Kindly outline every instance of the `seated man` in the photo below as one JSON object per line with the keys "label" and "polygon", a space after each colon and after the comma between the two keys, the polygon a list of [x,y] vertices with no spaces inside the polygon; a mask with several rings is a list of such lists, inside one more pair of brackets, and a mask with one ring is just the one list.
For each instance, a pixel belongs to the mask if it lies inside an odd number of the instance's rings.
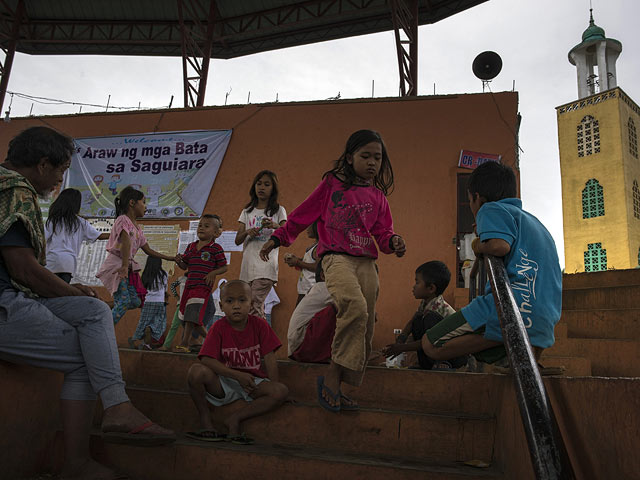
{"label": "seated man", "polygon": [[111,312],[107,304],[99,300],[90,288],[80,285],[70,285],[46,268],[44,227],[37,197],[49,195],[62,181],[65,170],[69,168],[75,147],[71,139],[47,127],[32,127],[22,132],[10,142],[6,160],[0,167],[0,359],[10,362],[57,370],[65,374],[61,395],[61,408],[65,457],[62,476],[71,479],[107,479],[119,478],[116,473],[91,459],[89,455],[89,435],[95,408],[96,395],[100,396],[104,408],[102,426],[104,440],[150,445],[171,442],[176,438],[172,432],[153,423],[132,405],[125,393]]}
{"label": "seated man", "polygon": [[[465,365],[467,361],[467,355],[437,363],[422,351],[421,340],[426,331],[434,326],[445,317],[456,312],[444,299],[442,295],[449,284],[451,275],[449,270],[443,262],[437,261],[430,261],[419,266],[415,272],[415,283],[413,289],[414,298],[422,300],[417,311],[398,336],[397,343],[385,346],[382,351],[386,357],[394,357],[403,352],[409,352],[416,351],[420,368],[427,370],[434,368],[458,368]],[[413,341],[406,343],[410,334]]]}
{"label": "seated man", "polygon": [[[538,358],[543,349],[552,346],[554,342],[554,326],[560,319],[562,291],[562,276],[554,240],[537,218],[522,209],[522,201],[515,198],[517,191],[515,176],[510,167],[494,162],[488,162],[476,168],[470,176],[468,186],[468,195],[471,209],[476,219],[478,237],[472,246],[476,256],[489,255],[503,257],[510,284],[531,344]],[[467,354],[473,354],[477,359],[487,363],[493,363],[505,358],[506,354],[492,292],[489,286],[487,294],[477,297],[459,312],[449,316],[427,331],[422,340],[422,348],[426,355],[437,360],[444,360]]]}
{"label": "seated man", "polygon": [[325,283],[321,260],[319,259],[316,269],[316,282],[298,304],[295,309],[290,320],[287,337],[288,341],[288,357],[299,362],[320,363],[329,363],[331,356],[331,348],[336,326],[336,309]]}

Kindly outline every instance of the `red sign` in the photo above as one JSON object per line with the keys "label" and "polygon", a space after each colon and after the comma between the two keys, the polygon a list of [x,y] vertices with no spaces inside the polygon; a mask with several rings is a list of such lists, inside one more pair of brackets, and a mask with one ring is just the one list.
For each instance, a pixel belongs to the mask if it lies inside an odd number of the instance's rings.
{"label": "red sign", "polygon": [[500,162],[501,159],[501,155],[482,153],[465,150],[461,150],[459,160],[458,167],[470,169],[474,169],[480,165],[489,161]]}

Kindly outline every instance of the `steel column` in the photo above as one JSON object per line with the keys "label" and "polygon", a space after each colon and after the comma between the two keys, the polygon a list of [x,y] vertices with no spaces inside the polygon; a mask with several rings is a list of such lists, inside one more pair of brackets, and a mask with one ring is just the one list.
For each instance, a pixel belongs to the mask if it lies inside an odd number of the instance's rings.
{"label": "steel column", "polygon": [[[190,107],[203,106],[204,102],[213,42],[214,26],[216,11],[216,0],[209,0],[208,12],[200,0],[178,0],[178,12],[181,34],[184,98],[184,107]],[[204,16],[206,24],[202,21]]]}
{"label": "steel column", "polygon": [[418,0],[390,0],[392,13],[392,18],[395,35],[398,61],[400,84],[400,96],[411,96],[418,95]]}
{"label": "steel column", "polygon": [[14,13],[13,11],[13,25],[7,47],[2,47],[1,49],[5,54],[4,62],[0,64],[0,113],[1,113],[5,98],[9,79],[16,48],[22,16],[24,11],[23,0],[19,0]]}

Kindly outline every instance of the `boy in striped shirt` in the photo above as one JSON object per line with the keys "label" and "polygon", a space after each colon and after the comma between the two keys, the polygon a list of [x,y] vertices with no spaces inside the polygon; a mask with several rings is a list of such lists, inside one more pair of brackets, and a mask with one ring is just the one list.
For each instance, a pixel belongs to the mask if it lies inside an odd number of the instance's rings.
{"label": "boy in striped shirt", "polygon": [[212,288],[216,286],[216,276],[227,271],[227,264],[222,247],[215,242],[222,232],[222,220],[218,215],[206,214],[200,218],[197,231],[198,240],[189,244],[183,255],[177,255],[176,262],[181,269],[188,270],[185,289],[180,302],[179,317],[184,326],[182,341],[175,347],[175,351],[186,353],[190,351],[193,330],[198,329],[204,338],[206,334],[202,324],[207,305],[210,300]]}

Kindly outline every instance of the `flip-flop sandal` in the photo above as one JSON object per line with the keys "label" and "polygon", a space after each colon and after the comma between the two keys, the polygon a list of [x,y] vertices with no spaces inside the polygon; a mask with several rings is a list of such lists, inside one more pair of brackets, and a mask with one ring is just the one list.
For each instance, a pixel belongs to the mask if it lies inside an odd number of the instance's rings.
{"label": "flip-flop sandal", "polygon": [[317,391],[318,401],[321,407],[333,413],[339,412],[341,408],[339,404],[337,405],[332,405],[327,402],[323,396],[323,391],[327,392],[334,402],[338,401],[340,397],[340,392],[335,393],[328,387],[324,383],[324,376],[317,376]]}
{"label": "flip-flop sandal", "polygon": [[341,410],[350,411],[357,411],[361,408],[360,407],[356,402],[347,396],[341,393],[340,394],[340,400],[341,398],[340,408]]}
{"label": "flip-flop sandal", "polygon": [[228,441],[234,444],[241,445],[251,445],[255,443],[255,440],[249,437],[244,433],[240,434],[242,435],[229,436],[225,439]]}
{"label": "flip-flop sandal", "polygon": [[189,351],[192,353],[199,353],[202,347],[202,344],[199,344],[195,345],[190,345],[189,347]]}
{"label": "flip-flop sandal", "polygon": [[178,345],[174,347],[174,352],[179,353],[191,353],[189,347],[184,346],[180,345]]}
{"label": "flip-flop sandal", "polygon": [[227,436],[224,434],[219,434],[216,430],[203,429],[195,432],[186,432],[185,436],[196,440],[208,442],[218,442],[225,441]]}
{"label": "flip-flop sandal", "polygon": [[141,446],[155,446],[164,445],[175,442],[176,438],[175,434],[166,435],[164,434],[148,434],[143,432],[154,425],[156,423],[149,421],[127,432],[103,432],[102,437],[104,442]]}

